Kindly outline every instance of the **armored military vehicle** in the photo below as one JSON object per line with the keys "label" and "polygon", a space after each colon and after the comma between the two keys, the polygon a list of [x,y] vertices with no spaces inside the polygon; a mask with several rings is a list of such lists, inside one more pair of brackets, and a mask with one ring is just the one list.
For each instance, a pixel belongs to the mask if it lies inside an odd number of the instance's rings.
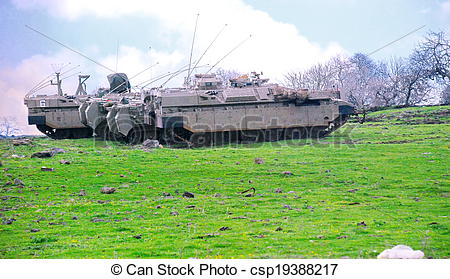
{"label": "armored military vehicle", "polygon": [[[80,75],[78,88],[74,95],[70,95],[64,94],[61,85],[60,72],[55,73],[56,79],[55,83],[53,80],[40,83],[25,96],[24,102],[28,109],[28,121],[29,125],[35,125],[39,131],[53,139],[62,139],[92,137],[92,129],[80,122],[79,113],[79,106],[87,96],[85,81],[90,77],[87,75]],[[48,90],[47,85],[55,85],[57,93],[54,89]]]}
{"label": "armored military vehicle", "polygon": [[132,144],[139,143],[146,139],[156,139],[166,144],[185,143],[191,146],[201,146],[237,142],[271,141],[309,137],[318,138],[326,135],[342,125],[353,112],[353,106],[340,99],[340,91],[326,91],[294,90],[275,84],[268,83],[268,79],[261,78],[259,74],[254,72],[249,76],[245,75],[225,82],[213,74],[196,74],[192,84],[179,88],[155,88],[134,93],[130,91],[129,81],[124,74],[114,74],[109,77],[111,85],[110,92],[102,97],[87,98],[79,107],[80,122],[93,129],[95,136],[107,138],[122,139]]}

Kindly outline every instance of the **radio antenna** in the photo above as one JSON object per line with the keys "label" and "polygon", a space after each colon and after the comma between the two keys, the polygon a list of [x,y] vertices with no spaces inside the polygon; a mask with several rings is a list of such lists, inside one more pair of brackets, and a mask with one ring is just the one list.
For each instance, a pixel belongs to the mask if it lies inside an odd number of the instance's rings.
{"label": "radio antenna", "polygon": [[119,49],[119,40],[117,40],[116,56],[116,63],[115,72],[117,72],[118,66]]}
{"label": "radio antenna", "polygon": [[199,14],[198,12],[196,19],[194,31],[192,41],[190,55],[189,62],[188,75],[187,75],[185,83],[187,84],[189,83],[189,79],[191,71],[191,65],[193,50],[195,39],[198,22]]}
{"label": "radio antenna", "polygon": [[[195,69],[196,67],[207,52],[217,39],[227,26],[227,24],[224,25],[224,26],[215,37],[203,53],[200,57],[197,62],[194,66],[193,68]],[[190,73],[188,73],[188,76],[190,76]]]}
{"label": "radio antenna", "polygon": [[111,72],[115,73],[115,71],[104,65],[98,62],[82,53],[64,44],[37,30],[27,25],[24,26],[31,30],[52,41],[75,53],[96,64]]}
{"label": "radio antenna", "polygon": [[223,60],[229,55],[233,52],[243,44],[249,39],[251,38],[251,35],[248,36],[250,37],[248,37],[242,41],[232,49],[216,63],[205,73],[207,74],[214,68]]}

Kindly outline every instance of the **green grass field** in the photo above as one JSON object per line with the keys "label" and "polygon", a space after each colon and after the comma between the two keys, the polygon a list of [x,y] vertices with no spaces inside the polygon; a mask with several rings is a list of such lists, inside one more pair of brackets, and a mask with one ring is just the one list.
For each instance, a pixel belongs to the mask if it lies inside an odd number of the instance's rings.
{"label": "green grass field", "polygon": [[[94,141],[90,139],[56,141],[44,138],[34,138],[31,145],[13,146],[9,140],[0,141],[1,158],[0,197],[0,258],[301,258],[374,258],[383,250],[399,244],[422,250],[428,258],[446,258],[450,256],[449,152],[450,106],[378,111],[367,115],[370,121],[363,124],[349,123],[330,136],[319,141],[302,140],[285,142],[195,149],[157,149],[147,153],[138,147]],[[64,148],[66,152],[47,159],[30,158],[30,154],[52,147]],[[101,194],[100,189],[105,186],[118,188],[114,194]],[[239,193],[251,187],[257,189],[254,197]],[[184,191],[193,192],[194,198],[182,198]],[[263,158],[264,164],[254,164],[254,158]],[[22,179],[24,186],[14,184],[14,178]],[[70,165],[60,164],[60,160],[70,160]],[[55,171],[40,171],[43,165]],[[78,195],[83,188],[86,196]]]}

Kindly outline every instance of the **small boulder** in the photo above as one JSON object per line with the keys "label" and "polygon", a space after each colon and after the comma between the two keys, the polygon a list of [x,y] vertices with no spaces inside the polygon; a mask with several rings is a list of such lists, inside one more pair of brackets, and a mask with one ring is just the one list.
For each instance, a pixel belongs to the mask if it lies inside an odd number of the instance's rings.
{"label": "small boulder", "polygon": [[100,191],[101,193],[106,194],[111,194],[115,192],[116,190],[116,188],[112,187],[102,187]]}
{"label": "small boulder", "polygon": [[72,163],[69,161],[64,160],[60,160],[59,162],[60,164],[64,164],[68,165]]}
{"label": "small boulder", "polygon": [[23,181],[17,178],[15,178],[14,181],[14,185],[18,186],[22,186],[25,184],[22,182]]}
{"label": "small boulder", "polygon": [[180,214],[176,211],[171,211],[170,214],[172,216],[176,216]]}
{"label": "small boulder", "polygon": [[282,193],[282,189],[281,188],[277,188],[273,191],[276,193]]}
{"label": "small boulder", "polygon": [[54,155],[56,154],[63,153],[67,152],[63,149],[61,148],[51,148],[51,150],[50,148],[51,152],[55,153],[54,154]]}
{"label": "small boulder", "polygon": [[186,198],[194,198],[194,194],[189,192],[184,192],[182,196]]}
{"label": "small boulder", "polygon": [[230,230],[230,228],[226,226],[221,227],[219,230],[222,231]]}
{"label": "small boulder", "polygon": [[81,189],[78,195],[79,196],[86,196],[86,193],[84,189]]}
{"label": "small boulder", "polygon": [[293,175],[293,173],[289,171],[284,171],[280,174],[288,176]]}
{"label": "small boulder", "polygon": [[34,153],[31,156],[31,158],[47,158],[55,156],[53,155],[55,154],[51,151],[47,150],[46,151],[42,151]]}
{"label": "small boulder", "polygon": [[367,224],[363,221],[358,223],[357,222],[357,226],[367,226]]}
{"label": "small boulder", "polygon": [[263,164],[264,162],[262,158],[255,158],[254,161],[255,164]]}
{"label": "small boulder", "polygon": [[37,229],[33,228],[29,230],[31,231],[29,232],[35,233],[40,231],[40,229]]}
{"label": "small boulder", "polygon": [[149,139],[145,140],[142,144],[142,147],[145,148],[151,149],[156,148],[162,148],[162,146],[160,146],[160,144],[158,140],[154,140]]}
{"label": "small boulder", "polygon": [[422,251],[418,250],[414,250],[410,247],[405,245],[397,245],[391,249],[387,249],[380,253],[377,257],[379,259],[420,259],[424,257],[424,253]]}
{"label": "small boulder", "polygon": [[54,171],[54,169],[53,168],[49,168],[44,166],[42,168],[41,166],[41,171]]}
{"label": "small boulder", "polygon": [[15,146],[26,145],[30,145],[32,143],[30,139],[14,139],[16,140],[12,140],[12,144]]}
{"label": "small boulder", "polygon": [[31,158],[47,158],[52,157],[57,154],[61,153],[65,153],[65,150],[60,148],[51,148],[50,150],[46,150],[34,153],[31,156]]}

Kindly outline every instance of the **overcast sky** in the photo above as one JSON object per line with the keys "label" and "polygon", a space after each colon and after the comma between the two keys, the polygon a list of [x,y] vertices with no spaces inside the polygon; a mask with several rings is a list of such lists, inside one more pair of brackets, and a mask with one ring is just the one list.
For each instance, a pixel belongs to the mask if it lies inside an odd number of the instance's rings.
{"label": "overcast sky", "polygon": [[[119,49],[117,70],[132,76],[152,64],[159,62],[157,66],[132,80],[131,84],[136,84],[159,74],[178,69],[188,62],[196,14],[200,14],[193,56],[196,61],[223,27],[228,24],[200,64],[213,64],[251,34],[251,38],[218,65],[223,68],[246,72],[255,70],[264,72],[265,76],[279,82],[286,72],[306,68],[337,54],[369,53],[417,28],[426,25],[422,29],[373,55],[374,59],[387,59],[393,56],[407,56],[421,37],[429,30],[450,32],[450,0],[382,0],[378,1],[352,0],[200,0],[178,1],[126,0],[0,0],[0,92],[2,99],[0,103],[0,116],[15,116],[26,134],[35,131],[26,126],[26,109],[23,103],[23,97],[34,85],[53,71],[55,64],[68,63],[80,65],[74,73],[78,71],[93,75],[88,83],[88,92],[100,85],[107,85],[106,76],[108,71],[24,27],[27,24],[85,54],[109,68],[116,69],[117,45]],[[76,80],[75,76],[64,81],[64,90],[70,94],[75,90]],[[172,85],[176,86],[181,80],[174,80]]]}

